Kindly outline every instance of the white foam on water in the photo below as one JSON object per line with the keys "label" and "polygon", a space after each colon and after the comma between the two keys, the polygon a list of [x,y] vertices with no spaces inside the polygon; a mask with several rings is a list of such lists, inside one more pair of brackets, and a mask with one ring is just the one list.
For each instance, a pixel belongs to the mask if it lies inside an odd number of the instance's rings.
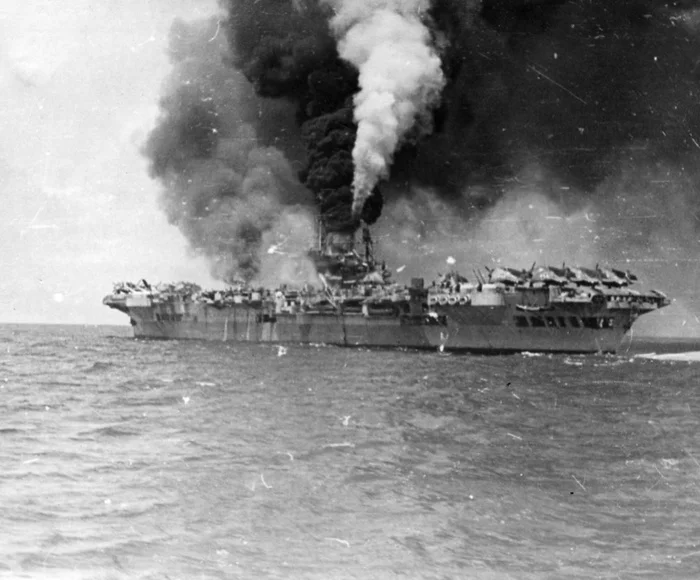
{"label": "white foam on water", "polygon": [[654,360],[676,361],[687,362],[700,362],[700,351],[691,351],[687,352],[661,354],[651,353],[646,353],[635,355],[635,358],[640,358]]}

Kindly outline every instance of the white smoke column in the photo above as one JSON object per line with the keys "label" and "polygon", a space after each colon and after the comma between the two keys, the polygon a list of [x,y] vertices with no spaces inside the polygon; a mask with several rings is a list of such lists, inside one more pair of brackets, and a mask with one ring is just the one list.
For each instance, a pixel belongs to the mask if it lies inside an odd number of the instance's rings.
{"label": "white smoke column", "polygon": [[440,59],[431,42],[431,34],[422,19],[429,6],[429,0],[326,0],[337,11],[330,24],[338,39],[338,48],[341,58],[356,66],[359,72],[360,91],[355,97],[354,116],[358,126],[353,158],[355,168],[353,214],[359,215],[365,202],[380,179],[387,178],[394,154],[401,143],[409,137],[418,138],[432,131],[431,107],[437,104],[445,82]]}

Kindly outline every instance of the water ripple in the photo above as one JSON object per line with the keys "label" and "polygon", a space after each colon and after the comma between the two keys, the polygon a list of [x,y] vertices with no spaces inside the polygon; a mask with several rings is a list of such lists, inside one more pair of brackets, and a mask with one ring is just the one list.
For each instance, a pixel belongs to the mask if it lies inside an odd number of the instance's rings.
{"label": "water ripple", "polygon": [[129,329],[66,327],[6,327],[0,335],[13,363],[0,366],[0,465],[0,519],[11,532],[0,545],[0,578],[60,579],[273,578],[618,578],[649,577],[692,578],[700,566],[700,401],[696,363],[635,356],[576,357],[570,356],[446,357],[425,353],[290,347],[283,358],[270,346],[136,341],[128,338]]}

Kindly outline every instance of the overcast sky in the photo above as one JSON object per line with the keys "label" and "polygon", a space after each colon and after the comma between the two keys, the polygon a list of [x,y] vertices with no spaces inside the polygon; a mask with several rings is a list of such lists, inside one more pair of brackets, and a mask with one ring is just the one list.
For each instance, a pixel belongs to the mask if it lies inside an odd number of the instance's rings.
{"label": "overcast sky", "polygon": [[148,177],[146,164],[138,152],[156,117],[161,83],[170,69],[165,52],[169,29],[174,18],[192,19],[217,14],[216,1],[204,0],[1,0],[0,11],[0,241],[0,322],[127,323],[126,317],[101,305],[101,298],[111,291],[113,281],[146,277],[154,281],[195,280],[205,284],[211,282],[205,262],[191,256],[179,231],[168,224],[157,206],[158,185]]}

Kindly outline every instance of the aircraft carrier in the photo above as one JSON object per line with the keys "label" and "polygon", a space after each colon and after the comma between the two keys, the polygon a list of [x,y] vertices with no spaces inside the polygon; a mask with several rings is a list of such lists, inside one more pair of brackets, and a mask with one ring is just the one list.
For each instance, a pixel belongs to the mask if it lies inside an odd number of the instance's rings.
{"label": "aircraft carrier", "polygon": [[135,338],[192,339],[232,342],[320,344],[354,347],[377,347],[489,353],[528,352],[568,353],[614,353],[637,317],[669,305],[670,299],[660,291],[641,292],[631,287],[638,280],[631,272],[597,266],[593,268],[533,266],[528,270],[501,267],[475,272],[471,281],[452,271],[429,284],[417,277],[408,285],[392,283],[387,268],[375,260],[369,230],[363,229],[364,253],[356,251],[353,238],[325,240],[310,254],[318,268],[319,284],[293,288],[284,285],[272,290],[240,284],[221,290],[202,290],[199,286],[187,283],[152,286],[143,280],[137,283],[119,283],[102,303],[129,315]]}

